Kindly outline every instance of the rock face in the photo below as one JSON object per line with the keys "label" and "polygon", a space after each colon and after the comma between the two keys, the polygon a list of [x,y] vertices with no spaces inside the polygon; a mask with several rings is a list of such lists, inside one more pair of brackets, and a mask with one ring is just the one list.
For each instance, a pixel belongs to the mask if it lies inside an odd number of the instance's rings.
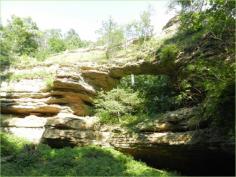
{"label": "rock face", "polygon": [[[231,139],[223,133],[223,130],[216,130],[207,128],[208,122],[200,119],[199,118],[197,107],[189,108],[185,108],[159,115],[154,121],[142,122],[136,126],[136,131],[131,133],[128,129],[116,126],[108,126],[100,125],[96,117],[91,117],[91,107],[98,90],[109,90],[115,87],[116,85],[123,76],[131,74],[171,74],[159,63],[138,62],[136,63],[129,63],[119,66],[102,66],[98,67],[90,66],[57,66],[55,77],[49,89],[45,82],[41,79],[23,80],[11,83],[1,82],[1,113],[6,115],[1,115],[1,129],[26,138],[35,143],[44,142],[54,147],[94,145],[113,147],[127,153],[132,154],[135,158],[144,160],[151,165],[158,167],[177,169],[187,173],[197,175],[206,174],[206,168],[215,171],[223,165],[225,170],[222,175],[229,174],[233,174],[232,170],[234,163],[234,138]],[[194,167],[198,170],[193,172]],[[208,166],[211,162],[212,166]]]}
{"label": "rock face", "polygon": [[[123,65],[107,66],[91,66],[87,67],[78,65],[62,66],[57,66],[55,70],[55,75],[54,80],[51,81],[50,86],[42,79],[22,79],[18,81],[8,83],[3,81],[1,84],[1,113],[7,114],[36,115],[55,115],[66,108],[71,111],[69,112],[79,116],[83,116],[90,115],[90,107],[92,104],[92,99],[99,90],[110,90],[116,86],[121,78],[130,74],[167,74],[165,67],[158,63],[153,63],[142,61],[134,63],[128,63]],[[17,72],[23,73],[23,71],[19,71]]]}

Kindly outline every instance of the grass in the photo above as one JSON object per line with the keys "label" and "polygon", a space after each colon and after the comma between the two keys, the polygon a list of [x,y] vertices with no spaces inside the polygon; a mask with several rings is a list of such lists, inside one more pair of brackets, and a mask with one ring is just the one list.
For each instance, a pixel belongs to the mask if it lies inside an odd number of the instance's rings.
{"label": "grass", "polygon": [[[47,91],[51,90],[53,86],[53,83],[55,79],[55,71],[47,70],[44,69],[46,68],[41,68],[38,70],[23,70],[23,72],[14,72],[8,73],[4,75],[0,75],[2,81],[6,81],[11,83],[12,82],[18,82],[24,79],[30,80],[37,79],[42,79],[45,84],[45,86],[44,90]],[[9,88],[9,92],[11,89],[12,88]]]}
{"label": "grass", "polygon": [[48,78],[53,75],[53,73],[49,71],[45,70],[34,71],[32,70],[31,72],[17,73],[12,73],[9,78],[9,81],[14,82],[14,81],[18,81],[24,79],[33,79]]}
{"label": "grass", "polygon": [[97,63],[101,62],[106,62],[106,60],[107,60],[105,55],[105,51],[97,50],[93,50],[95,51],[77,51],[73,52],[73,51],[65,53],[63,53],[59,55],[52,56],[45,60],[45,63],[51,63],[64,64],[68,64],[82,62],[92,62]]}
{"label": "grass", "polygon": [[57,64],[63,64],[67,65],[72,64],[83,62],[90,62],[100,64],[104,64],[109,63],[113,64],[114,62],[117,63],[123,62],[124,63],[130,61],[142,59],[147,60],[151,60],[155,59],[154,54],[156,50],[156,48],[160,47],[164,40],[163,38],[154,38],[149,41],[146,41],[142,44],[138,45],[132,44],[127,47],[120,50],[115,51],[115,52],[112,57],[113,58],[107,59],[106,57],[106,53],[105,49],[96,49],[82,48],[50,55],[46,58],[42,60],[43,59],[38,59],[34,57],[26,56],[14,56],[15,60],[11,63],[11,67],[16,68],[22,69],[31,68],[38,66],[45,66]]}
{"label": "grass", "polygon": [[[21,138],[14,136],[10,134],[0,132],[1,141],[0,146],[1,153],[1,157],[11,155],[15,155],[20,152],[23,148],[25,144],[29,144],[29,142]],[[3,118],[1,115],[1,119]]]}
{"label": "grass", "polygon": [[[38,66],[30,69],[30,66],[27,67],[29,68],[19,69],[18,68],[14,66],[7,72],[5,72],[0,74],[1,80],[9,83],[15,83],[25,79],[26,80],[40,79],[41,80],[44,82],[45,86],[44,90],[49,90],[52,88],[54,80],[55,80],[56,71],[58,67],[57,66],[43,67]],[[12,88],[8,88],[10,92],[11,89]]]}
{"label": "grass", "polygon": [[1,133],[1,155],[3,159],[6,156],[13,155],[12,159],[1,163],[1,176],[74,176],[164,176],[173,176],[174,174],[169,172],[148,167],[146,164],[136,161],[131,157],[123,154],[111,148],[104,148],[92,146],[84,147],[56,149],[52,149],[46,145],[41,144],[36,147],[32,145],[27,145],[29,143],[12,135]]}

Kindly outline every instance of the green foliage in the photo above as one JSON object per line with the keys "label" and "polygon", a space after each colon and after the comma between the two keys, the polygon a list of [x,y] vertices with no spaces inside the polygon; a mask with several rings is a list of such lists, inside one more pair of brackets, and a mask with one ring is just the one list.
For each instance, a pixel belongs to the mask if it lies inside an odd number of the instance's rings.
{"label": "green foliage", "polygon": [[66,50],[66,45],[62,37],[62,35],[60,31],[61,30],[51,30],[47,33],[49,33],[48,44],[49,49],[52,53],[56,53],[61,52]]}
{"label": "green foliage", "polygon": [[[151,168],[140,162],[134,161],[132,157],[123,154],[111,148],[104,148],[92,146],[87,147],[83,147],[56,149],[51,148],[46,145],[41,144],[35,147],[30,145],[25,146],[10,160],[1,164],[1,175],[4,176],[170,176],[175,174],[164,171],[158,170]],[[15,137],[13,142],[12,140],[10,145],[15,146],[19,140]],[[7,139],[8,140],[1,143],[1,147],[6,146],[5,142],[11,142]],[[9,137],[9,135],[4,135],[5,137]],[[11,149],[12,153],[15,150]]]}
{"label": "green foliage", "polygon": [[235,3],[234,1],[216,0],[207,0],[209,1],[201,0],[195,0],[189,1],[177,0],[177,2],[181,5],[182,9],[180,18],[181,22],[181,30],[187,32],[187,33],[191,33],[204,29],[206,32],[211,34],[213,38],[218,39],[224,39],[230,37],[228,36],[232,36],[235,31]]}
{"label": "green foliage", "polygon": [[150,6],[149,7],[149,8],[140,15],[140,30],[141,34],[140,32],[140,37],[147,38],[153,36],[153,32],[154,28],[151,23],[151,12],[152,10]]}
{"label": "green foliage", "polygon": [[138,75],[140,76],[135,76],[135,82],[134,86],[131,85],[131,81],[130,76],[129,76],[122,78],[121,82],[119,87],[124,88],[128,88],[137,91],[141,94],[144,99],[144,103],[142,108],[141,108],[143,112],[145,112],[149,114],[154,114],[167,111],[172,110],[179,107],[180,103],[177,99],[175,90],[172,85],[168,76],[161,75],[157,76],[147,75]]}
{"label": "green foliage", "polygon": [[171,44],[167,45],[162,48],[161,49],[159,55],[161,62],[165,63],[165,64],[169,63],[173,63],[175,59],[176,59],[179,52],[179,51],[178,47],[174,44]]}
{"label": "green foliage", "polygon": [[0,30],[0,64],[1,62],[0,69],[1,71],[5,69],[9,66],[12,61],[12,57],[10,51],[10,43],[5,40],[4,41],[2,30]]}
{"label": "green foliage", "polygon": [[[66,50],[70,50],[82,47],[88,46],[91,42],[87,41],[82,41],[77,33],[72,28],[64,37],[60,30],[56,29],[47,30],[43,32],[39,30],[35,22],[33,22],[31,18],[21,18],[16,16],[12,16],[12,17],[9,21],[7,26],[0,26],[0,52],[1,70],[7,67],[11,64],[13,64],[13,61],[14,58],[18,58],[18,56],[25,56],[23,58],[30,57],[35,57],[39,62],[44,60],[52,54],[61,52]],[[18,61],[14,61],[14,63],[21,61],[22,57],[16,60]],[[117,33],[114,34],[115,38],[117,38]]]}
{"label": "green foliage", "polygon": [[100,37],[97,42],[98,44],[107,46],[106,47],[106,55],[107,59],[111,58],[115,52],[116,51],[122,48],[123,47],[121,47],[124,40],[124,36],[122,28],[116,24],[112,18],[110,17],[107,21],[103,21],[102,23],[102,27],[96,32],[100,35]]}
{"label": "green foliage", "polygon": [[45,61],[46,59],[50,54],[50,50],[46,48],[41,47],[35,52],[34,56],[37,60],[41,62],[41,61]]}
{"label": "green foliage", "polygon": [[0,144],[1,156],[15,155],[21,151],[23,149],[24,145],[28,144],[30,143],[25,140],[21,138],[14,136],[13,135],[1,132],[0,133],[0,138],[1,142]]}
{"label": "green foliage", "polygon": [[133,115],[129,114],[122,116],[119,118],[119,122],[122,127],[126,127],[132,130],[136,129],[135,128],[135,124],[136,125],[141,122],[143,122],[147,120],[149,120],[153,117],[149,117],[151,116],[145,113],[140,113]]}
{"label": "green foliage", "polygon": [[53,88],[53,84],[55,79],[55,76],[53,75],[48,75],[48,76],[44,78],[44,79],[46,83],[46,88],[47,90],[51,90]]}
{"label": "green foliage", "polygon": [[23,79],[37,79],[41,78],[47,80],[46,83],[50,83],[53,79],[53,73],[49,71],[41,70],[37,70],[35,71],[28,72],[22,73],[12,73],[9,78],[9,81],[13,82],[15,81],[19,81]]}
{"label": "green foliage", "polygon": [[3,37],[6,43],[9,43],[10,47],[10,51],[12,51],[12,52],[20,55],[24,54],[31,55],[36,51],[39,45],[37,40],[39,36],[39,31],[37,25],[33,22],[31,18],[21,18],[14,16],[13,15],[10,21],[9,21],[7,26],[3,28]]}
{"label": "green foliage", "polygon": [[120,116],[128,114],[133,114],[138,112],[141,108],[143,103],[143,99],[139,96],[139,92],[134,92],[130,89],[125,89],[117,88],[105,93],[103,91],[99,93],[95,101],[96,111],[100,116],[102,122],[107,122],[109,118],[110,119],[118,119],[119,117]]}
{"label": "green foliage", "polygon": [[149,39],[153,36],[153,32],[154,28],[152,24],[151,23],[151,13],[153,9],[152,9],[150,5],[147,10],[143,11],[140,15],[140,19],[138,21],[134,21],[126,25],[126,37],[129,39],[136,39],[134,38],[141,40],[139,41],[140,43],[138,44],[142,44],[145,41]]}
{"label": "green foliage", "polygon": [[163,42],[164,41],[159,39],[153,38],[148,39],[150,40],[146,40],[142,42],[143,43],[139,45],[134,49],[137,50],[132,52],[134,52],[137,59],[143,59],[147,61],[154,61],[156,58],[156,49],[160,47]]}
{"label": "green foliage", "polygon": [[205,31],[203,30],[199,30],[199,31],[189,34],[190,33],[179,32],[171,38],[166,40],[163,45],[170,45],[174,44],[174,45],[178,46],[179,51],[183,51],[187,52],[191,51],[199,45],[199,43],[203,37],[203,36],[205,33]]}
{"label": "green foliage", "polygon": [[[221,100],[225,98],[222,96],[226,90],[227,87],[233,83],[234,83],[234,66],[230,65],[223,61],[214,61],[214,62],[202,59],[200,59],[188,65],[186,71],[185,75],[188,75],[187,79],[190,84],[189,86],[190,92],[188,93],[192,95],[192,99],[199,99],[200,96],[201,98],[204,94],[206,95],[204,100],[203,101],[203,115],[206,119],[210,118],[214,118],[215,120],[220,119],[219,114],[219,106],[223,101]],[[198,90],[197,94],[196,91],[194,94],[194,90]],[[229,90],[226,92],[230,92]]]}
{"label": "green foliage", "polygon": [[74,29],[70,29],[67,33],[65,39],[66,48],[70,50],[78,48],[85,46],[84,45],[79,36]]}

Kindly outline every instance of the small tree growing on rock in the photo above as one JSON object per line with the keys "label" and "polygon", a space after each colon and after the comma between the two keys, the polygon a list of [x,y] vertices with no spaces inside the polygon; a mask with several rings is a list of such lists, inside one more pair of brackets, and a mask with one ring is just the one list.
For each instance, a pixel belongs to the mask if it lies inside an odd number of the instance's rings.
{"label": "small tree growing on rock", "polygon": [[116,50],[120,49],[124,40],[124,36],[123,31],[121,27],[117,25],[111,17],[109,17],[109,19],[105,21],[102,22],[102,26],[97,32],[100,36],[100,37],[97,42],[99,43],[97,44],[105,45],[106,47],[106,55],[107,59],[111,58],[113,54]]}

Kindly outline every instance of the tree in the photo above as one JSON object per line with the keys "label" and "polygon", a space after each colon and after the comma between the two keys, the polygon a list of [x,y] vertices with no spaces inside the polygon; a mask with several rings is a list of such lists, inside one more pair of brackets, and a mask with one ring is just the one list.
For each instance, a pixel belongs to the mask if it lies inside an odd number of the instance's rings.
{"label": "tree", "polygon": [[140,28],[139,26],[140,30],[140,37],[145,39],[150,37],[153,36],[153,32],[154,28],[152,24],[151,23],[151,7],[149,7],[148,10],[144,11],[140,16]]}
{"label": "tree", "polygon": [[46,32],[46,34],[47,42],[49,50],[53,53],[57,53],[63,51],[67,50],[66,49],[66,45],[63,39],[63,37],[60,30],[56,29],[52,29]]}
{"label": "tree", "polygon": [[134,21],[130,22],[130,23],[126,25],[126,36],[127,40],[136,39],[134,38],[139,38],[139,23],[137,21]]}
{"label": "tree", "polygon": [[180,15],[181,25],[181,29],[182,31],[190,33],[195,32],[200,30],[204,30],[211,35],[211,37],[215,38],[216,39],[222,40],[226,37],[228,37],[234,35],[235,29],[235,17],[236,19],[235,10],[236,10],[235,6],[235,2],[230,0],[174,0],[175,4],[176,4],[180,5],[181,9]]}
{"label": "tree", "polygon": [[83,47],[83,43],[80,38],[79,36],[74,29],[70,29],[67,33],[65,39],[66,48],[69,49],[74,49],[78,48]]}
{"label": "tree", "polygon": [[99,40],[98,38],[98,43],[106,46],[106,54],[107,58],[109,58],[111,57],[114,50],[120,49],[124,39],[124,34],[122,28],[117,25],[111,17],[108,17],[110,18],[106,21],[103,21],[102,24],[102,26],[97,32],[100,36]]}
{"label": "tree", "polygon": [[39,45],[38,41],[39,39],[39,30],[36,24],[36,23],[33,22],[31,18],[22,18],[14,16],[12,16],[10,21],[8,21],[8,25],[7,26],[3,28],[3,34],[2,32],[3,37],[6,42],[11,44],[10,50],[14,53],[21,55],[25,54],[30,55],[34,53],[37,49]]}
{"label": "tree", "polygon": [[1,71],[5,69],[6,67],[10,65],[10,50],[11,46],[10,48],[10,43],[6,41],[3,37],[3,27],[1,27],[0,32],[0,64],[1,62],[0,69]]}
{"label": "tree", "polygon": [[136,39],[134,38],[141,40],[146,40],[151,37],[153,36],[153,32],[154,28],[152,24],[151,23],[151,17],[152,9],[150,5],[147,10],[143,11],[140,15],[140,19],[138,21],[134,21],[126,25],[126,37],[129,39]]}

